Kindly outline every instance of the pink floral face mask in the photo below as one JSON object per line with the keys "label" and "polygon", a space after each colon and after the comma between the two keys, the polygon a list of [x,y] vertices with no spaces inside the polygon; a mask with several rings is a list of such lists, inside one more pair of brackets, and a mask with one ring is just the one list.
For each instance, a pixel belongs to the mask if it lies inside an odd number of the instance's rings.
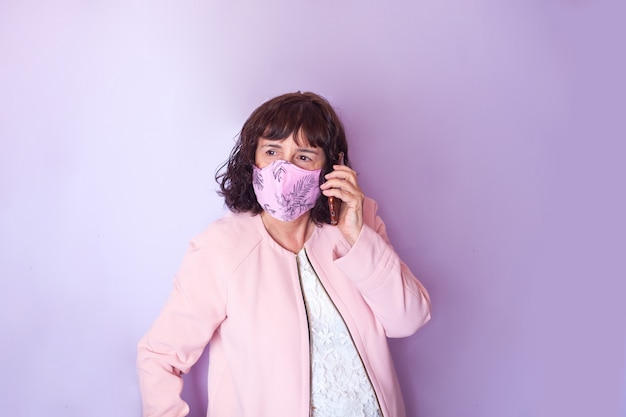
{"label": "pink floral face mask", "polygon": [[309,171],[283,160],[278,160],[263,168],[253,167],[253,186],[258,202],[265,211],[273,217],[282,221],[293,221],[312,208],[315,204],[321,193],[319,186],[319,181],[321,169]]}

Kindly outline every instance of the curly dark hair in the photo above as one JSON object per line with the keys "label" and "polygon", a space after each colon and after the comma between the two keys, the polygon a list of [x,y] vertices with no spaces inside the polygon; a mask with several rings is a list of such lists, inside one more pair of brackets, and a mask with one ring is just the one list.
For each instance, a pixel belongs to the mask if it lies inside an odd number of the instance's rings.
{"label": "curly dark hair", "polygon": [[[331,105],[325,98],[311,92],[297,92],[282,95],[266,101],[253,112],[244,124],[228,160],[218,168],[215,178],[220,186],[219,195],[224,197],[226,206],[233,212],[250,212],[259,215],[263,210],[256,198],[252,183],[252,176],[256,150],[259,138],[282,140],[293,134],[294,141],[300,146],[304,140],[311,146],[323,149],[326,161],[320,176],[320,186],[324,179],[324,175],[332,171],[332,165],[338,163],[339,152],[344,152],[344,163],[349,166],[348,148],[343,125]],[[311,212],[311,219],[317,224],[330,223],[330,215],[326,196],[321,194]]]}

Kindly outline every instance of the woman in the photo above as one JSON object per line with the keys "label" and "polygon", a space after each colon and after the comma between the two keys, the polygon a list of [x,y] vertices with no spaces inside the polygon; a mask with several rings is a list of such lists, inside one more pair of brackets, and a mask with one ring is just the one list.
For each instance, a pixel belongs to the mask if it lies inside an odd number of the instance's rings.
{"label": "woman", "polygon": [[[402,417],[406,414],[386,338],[409,336],[430,319],[430,304],[427,292],[398,257],[388,241],[383,223],[376,213],[376,204],[362,194],[355,172],[349,167],[348,149],[342,124],[328,102],[317,94],[300,92],[272,98],[254,111],[244,125],[229,159],[216,178],[230,213],[193,239],[174,283],[174,289],[163,310],[138,347],[138,368],[145,416],[186,416],[189,410],[180,396],[183,378],[209,343],[208,417],[288,417],[367,416]],[[328,199],[341,200],[337,226],[331,225]],[[338,164],[340,151],[344,156],[345,165]]]}

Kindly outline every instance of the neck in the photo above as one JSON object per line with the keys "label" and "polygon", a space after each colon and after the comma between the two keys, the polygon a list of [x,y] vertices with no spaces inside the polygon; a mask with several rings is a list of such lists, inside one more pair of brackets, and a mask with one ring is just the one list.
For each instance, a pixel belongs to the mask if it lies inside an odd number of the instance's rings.
{"label": "neck", "polygon": [[282,247],[294,253],[298,253],[303,248],[306,241],[312,233],[315,227],[314,223],[310,221],[310,216],[308,212],[299,217],[299,218],[289,222],[279,221],[264,211],[260,214],[265,227],[270,236]]}

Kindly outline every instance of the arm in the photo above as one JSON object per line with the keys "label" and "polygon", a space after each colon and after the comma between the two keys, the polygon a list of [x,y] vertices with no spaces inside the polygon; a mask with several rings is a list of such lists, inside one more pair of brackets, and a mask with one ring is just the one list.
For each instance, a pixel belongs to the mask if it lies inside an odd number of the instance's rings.
{"label": "arm", "polygon": [[363,212],[364,224],[358,238],[352,246],[344,246],[348,250],[339,258],[335,260],[336,264],[357,287],[377,318],[383,326],[388,337],[404,337],[412,334],[430,319],[430,301],[427,291],[402,261],[392,247],[387,236],[384,221],[376,214],[377,206],[373,200],[365,198]]}
{"label": "arm", "polygon": [[174,281],[174,288],[162,311],[148,332],[139,342],[137,362],[144,417],[182,417],[189,413],[189,407],[180,397],[182,389],[182,374],[186,373],[198,359],[215,331],[225,316],[225,292],[221,282],[210,275],[211,253],[207,248],[197,247],[193,242]]}

